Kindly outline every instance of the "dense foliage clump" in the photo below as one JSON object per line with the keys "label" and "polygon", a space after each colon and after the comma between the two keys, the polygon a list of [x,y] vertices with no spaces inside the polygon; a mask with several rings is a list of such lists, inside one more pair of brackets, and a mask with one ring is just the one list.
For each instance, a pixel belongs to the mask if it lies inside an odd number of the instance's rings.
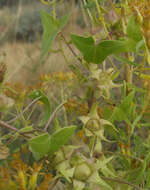
{"label": "dense foliage clump", "polygon": [[[142,189],[146,190],[150,188],[150,147],[149,143],[150,103],[149,66],[150,62],[149,27],[149,1],[145,0],[140,1],[136,0],[109,1],[87,0],[80,1],[77,7],[75,1],[67,2],[62,0],[58,1],[54,0],[50,1],[41,0],[41,2],[50,7],[50,12],[43,10],[40,11],[41,23],[43,28],[42,37],[41,64],[46,64],[49,54],[57,54],[63,58],[68,66],[68,70],[49,73],[43,73],[34,84],[30,85],[22,82],[18,83],[7,81],[7,67],[3,60],[5,55],[1,53],[0,82],[1,95],[0,98],[0,138],[0,185],[1,189],[30,190],[48,189],[83,190],[110,190],[117,189],[125,190]],[[69,26],[71,18],[73,20],[75,15],[70,11],[70,7],[79,9],[83,16],[82,20],[87,31],[81,35],[74,32],[69,34],[65,34],[65,29]],[[28,38],[33,31],[41,28],[41,24],[34,26],[32,23],[34,20],[30,19],[19,18],[22,23],[19,29]],[[66,5],[66,13],[62,16],[58,15],[57,9],[60,4]],[[25,24],[26,21],[31,23],[31,31],[26,31]],[[67,56],[65,50],[67,47],[70,52],[71,56]],[[39,14],[34,19],[38,19]],[[56,42],[57,46],[53,46]]]}

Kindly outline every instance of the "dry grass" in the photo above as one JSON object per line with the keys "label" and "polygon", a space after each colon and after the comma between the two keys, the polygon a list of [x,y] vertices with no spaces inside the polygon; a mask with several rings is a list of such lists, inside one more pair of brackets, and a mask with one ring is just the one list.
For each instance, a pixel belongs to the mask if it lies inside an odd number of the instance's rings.
{"label": "dry grass", "polygon": [[[7,65],[7,74],[6,81],[22,81],[23,79],[23,82],[28,83],[34,82],[38,78],[40,74],[44,73],[48,73],[56,71],[64,71],[68,70],[68,67],[66,62],[63,57],[60,53],[50,53],[50,54],[46,60],[44,65],[41,64],[41,41],[33,42],[35,43],[20,42],[13,40],[14,42],[7,41],[0,46],[0,53],[5,52],[6,54],[5,62]],[[4,30],[4,33],[9,28],[10,22],[14,22],[16,18],[14,14],[14,10],[9,11],[8,7],[0,10],[0,16],[4,18],[0,23],[0,29]],[[69,35],[70,31],[74,33],[82,34],[85,30],[81,29],[80,27],[73,23],[80,14],[79,9],[75,8],[73,11],[73,16],[71,19],[70,24],[65,27],[64,32],[67,36]],[[69,63],[73,63],[75,61],[69,49],[64,45],[63,44],[64,50],[64,52],[69,62]],[[38,9],[40,5],[42,8],[41,4],[37,3],[33,3],[33,5],[27,5],[23,7],[23,10],[27,9],[32,11],[33,7]],[[58,7],[59,11],[62,15],[66,14],[65,6],[63,4],[62,7]],[[58,42],[56,41],[53,46],[52,49],[57,49],[58,47]],[[17,6],[16,9],[17,11]],[[6,34],[7,36],[7,31]]]}
{"label": "dry grass", "polygon": [[[68,67],[64,59],[60,53],[56,54],[52,53],[46,60],[44,65],[41,64],[41,53],[40,42],[33,43],[33,44],[19,42],[15,42],[11,44],[9,43],[5,43],[2,48],[1,46],[0,48],[0,52],[4,52],[6,53],[5,62],[7,65],[7,76],[6,80],[9,81],[16,81],[21,80],[23,79],[26,83],[34,81],[35,79],[39,77],[39,75],[43,73],[47,73],[57,71],[64,71],[68,69]],[[69,50],[65,47],[64,50],[69,62],[73,62],[72,56]],[[56,47],[56,45],[54,45],[54,50]]]}

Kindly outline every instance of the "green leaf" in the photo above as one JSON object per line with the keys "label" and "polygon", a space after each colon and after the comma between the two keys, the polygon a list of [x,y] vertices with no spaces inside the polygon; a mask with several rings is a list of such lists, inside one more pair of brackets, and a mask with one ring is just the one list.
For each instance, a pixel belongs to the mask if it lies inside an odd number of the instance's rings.
{"label": "green leaf", "polygon": [[128,22],[127,28],[127,32],[126,30],[128,36],[130,36],[128,37],[136,41],[136,42],[140,42],[138,41],[142,40],[142,35],[140,29],[140,25],[139,27],[138,23],[136,23],[134,16],[131,16]]}
{"label": "green leaf", "polygon": [[42,38],[42,63],[44,60],[44,58],[47,54],[50,49],[51,46],[57,35],[63,28],[67,23],[69,19],[70,15],[71,14],[68,14],[60,19],[59,20],[55,20],[51,15],[50,17],[50,14],[42,10],[41,11],[41,17],[44,30],[44,32]]}
{"label": "green leaf", "polygon": [[141,41],[137,42],[136,47],[136,52],[139,52],[140,50],[144,50],[145,46],[145,41],[143,40],[139,40]]}
{"label": "green leaf", "polygon": [[29,147],[35,158],[37,160],[41,159],[41,158],[47,154],[48,154],[50,146],[50,135],[47,133],[45,133],[43,134],[33,138],[30,140],[29,140],[28,144],[29,142]]}
{"label": "green leaf", "polygon": [[99,176],[98,172],[93,172],[91,176],[89,177],[88,182],[99,185],[101,189],[103,186],[105,189],[106,190],[114,190],[110,187],[112,186],[110,186]]}
{"label": "green leaf", "polygon": [[112,109],[114,109],[110,106],[104,106],[103,109],[103,115],[102,113],[103,118],[107,120],[108,119],[110,118],[112,114]]}
{"label": "green leaf", "polygon": [[135,111],[136,105],[134,101],[135,94],[135,90],[134,89],[128,94],[129,95],[125,97],[122,101],[119,107],[125,114],[128,119],[131,120],[135,118],[133,118],[135,115]]}
{"label": "green leaf", "polygon": [[111,122],[118,121],[118,122],[125,121],[126,121],[126,123],[130,124],[131,126],[131,124],[126,114],[123,110],[118,107],[117,106],[114,110],[110,119]]}
{"label": "green leaf", "polygon": [[[90,138],[89,143],[90,155],[94,154],[93,153],[95,142],[98,140],[94,137],[96,136],[94,136]],[[101,142],[100,141],[100,143],[101,143]]]}
{"label": "green leaf", "polygon": [[119,106],[115,108],[111,116],[111,120],[112,122],[117,121],[122,122],[120,121],[124,121],[122,120],[126,121],[130,126],[131,124],[129,119],[131,115],[132,106],[131,106],[135,95],[135,91],[133,89],[133,91],[129,93],[129,95],[124,98]]}
{"label": "green leaf", "polygon": [[86,3],[84,6],[83,4],[83,8],[87,9],[95,7],[95,3],[93,2],[90,2]]}
{"label": "green leaf", "polygon": [[131,134],[133,134],[134,130],[138,123],[142,118],[142,115],[138,115],[133,122],[131,126]]}
{"label": "green leaf", "polygon": [[134,66],[138,66],[138,64],[129,60],[125,58],[123,58],[119,56],[113,55],[113,57],[117,60],[126,64],[133,65]]}
{"label": "green leaf", "polygon": [[79,36],[72,34],[71,37],[72,41],[74,44],[83,55],[84,59],[88,62],[90,62],[98,64],[103,62],[107,56],[111,55],[112,54],[121,53],[126,52],[135,51],[136,46],[136,42],[135,42],[132,40],[105,40],[96,45],[94,39],[91,37],[85,37]]}
{"label": "green leaf", "polygon": [[114,173],[109,169],[108,170],[107,164],[115,157],[112,156],[108,158],[104,158],[103,160],[97,160],[97,164],[96,162],[97,166],[97,168],[101,169],[99,170],[105,175],[103,176],[107,176],[106,177],[110,175],[111,176],[116,177]]}
{"label": "green leaf", "polygon": [[52,154],[61,148],[61,146],[67,143],[73,134],[75,130],[78,127],[74,126],[68,126],[70,127],[65,127],[55,132],[51,137],[50,146],[49,153]]}
{"label": "green leaf", "polygon": [[147,150],[147,147],[149,150],[149,147],[145,146],[147,145],[143,143],[143,137],[142,137],[135,135],[134,136],[133,142],[135,147],[134,148],[135,152],[137,152],[139,156],[140,155],[144,155]]}
{"label": "green leaf", "polygon": [[142,164],[142,166],[138,175],[136,179],[137,182],[140,183],[141,183],[144,177],[147,165],[149,163],[150,159],[150,151],[146,156]]}
{"label": "green leaf", "polygon": [[74,132],[76,128],[76,126],[68,126],[70,127],[65,127],[57,131],[51,136],[47,133],[45,133],[36,137],[35,137],[28,141],[30,149],[34,156],[36,160],[38,160],[42,158],[44,156],[48,154],[52,154],[57,151],[59,150],[59,148],[68,142],[70,138]]}
{"label": "green leaf", "polygon": [[132,104],[131,104],[135,96],[135,92],[133,89],[133,91],[129,93],[129,95],[124,98],[119,107],[121,108],[119,109],[121,109],[126,113],[128,113],[129,109],[130,109]]}
{"label": "green leaf", "polygon": [[146,184],[145,188],[150,188],[150,169],[149,167],[147,172],[146,179]]}
{"label": "green leaf", "polygon": [[31,126],[27,126],[25,127],[20,129],[19,131],[20,133],[29,132],[33,131],[33,127]]}
{"label": "green leaf", "polygon": [[39,101],[43,103],[44,107],[45,113],[42,120],[39,125],[40,126],[41,126],[45,125],[49,118],[51,113],[51,108],[49,100],[47,96],[40,90],[36,90],[34,91],[28,96],[33,99],[39,98]]}

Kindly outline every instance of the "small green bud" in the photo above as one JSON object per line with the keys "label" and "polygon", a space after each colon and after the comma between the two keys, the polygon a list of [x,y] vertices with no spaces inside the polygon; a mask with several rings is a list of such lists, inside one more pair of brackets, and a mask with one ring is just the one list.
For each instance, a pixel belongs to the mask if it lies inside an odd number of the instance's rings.
{"label": "small green bud", "polygon": [[92,132],[94,132],[100,130],[101,126],[101,124],[99,120],[100,119],[94,118],[90,118],[92,119],[89,119],[85,126],[85,128],[86,128]]}
{"label": "small green bud", "polygon": [[74,178],[77,180],[83,181],[87,180],[87,179],[92,173],[92,171],[89,165],[85,162],[82,163],[76,166],[74,173]]}
{"label": "small green bud", "polygon": [[55,161],[56,164],[61,162],[65,160],[64,152],[60,149],[61,150],[59,150],[56,152]]}

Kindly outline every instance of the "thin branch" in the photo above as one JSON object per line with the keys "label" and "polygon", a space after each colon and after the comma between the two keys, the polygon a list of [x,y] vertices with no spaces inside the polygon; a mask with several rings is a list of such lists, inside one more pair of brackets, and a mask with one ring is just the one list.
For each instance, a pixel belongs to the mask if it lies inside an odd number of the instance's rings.
{"label": "thin branch", "polygon": [[55,110],[52,114],[45,126],[44,129],[44,131],[48,131],[47,130],[52,121],[55,117],[55,116],[60,109],[66,102],[67,101],[65,101],[61,103]]}
{"label": "thin branch", "polygon": [[5,128],[9,129],[16,132],[18,132],[20,131],[16,128],[0,120],[0,126],[4,127]]}
{"label": "thin branch", "polygon": [[108,177],[100,176],[101,178],[107,181],[113,181],[119,183],[128,185],[133,187],[138,190],[143,190],[141,188],[136,185],[129,182],[125,181],[121,179],[110,178]]}
{"label": "thin branch", "polygon": [[20,117],[21,117],[21,115],[25,112],[35,103],[41,98],[41,96],[37,98],[32,101],[23,111],[14,118],[6,122],[8,123],[12,123],[13,122]]}
{"label": "thin branch", "polygon": [[0,126],[4,128],[6,128],[12,131],[19,133],[19,135],[20,135],[26,138],[28,138],[30,137],[25,134],[20,132],[20,130],[16,128],[11,125],[10,125],[5,122],[1,120],[0,121]]}
{"label": "thin branch", "polygon": [[82,59],[78,57],[78,56],[75,52],[67,41],[62,33],[61,32],[61,36],[67,46],[75,57],[82,63]]}

